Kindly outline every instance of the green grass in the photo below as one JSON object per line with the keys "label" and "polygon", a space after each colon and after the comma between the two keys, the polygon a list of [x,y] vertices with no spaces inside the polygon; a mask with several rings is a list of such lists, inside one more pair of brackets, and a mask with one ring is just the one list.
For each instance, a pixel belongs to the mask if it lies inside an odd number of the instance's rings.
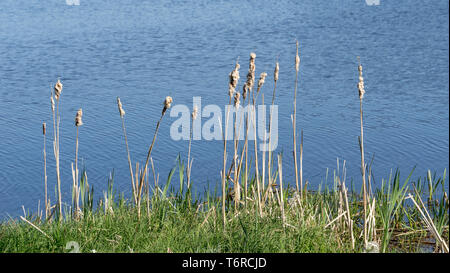
{"label": "green grass", "polygon": [[[351,237],[343,217],[333,222],[343,209],[339,191],[338,176],[334,175],[334,184],[331,188],[326,185],[316,192],[309,191],[298,203],[292,201],[296,191],[292,187],[284,190],[283,207],[274,199],[268,199],[264,206],[262,218],[259,214],[258,202],[250,200],[235,210],[233,200],[229,198],[226,203],[226,216],[227,224],[223,226],[222,203],[221,197],[208,190],[202,196],[193,193],[185,186],[183,191],[175,190],[171,185],[171,181],[176,171],[176,166],[170,173],[164,188],[155,190],[148,196],[145,192],[139,220],[136,207],[131,200],[125,200],[122,194],[117,196],[113,189],[113,175],[108,180],[108,192],[92,207],[92,190],[87,189],[84,199],[89,200],[81,203],[83,215],[77,221],[70,209],[65,208],[65,219],[60,223],[56,217],[46,221],[37,214],[25,217],[37,227],[19,219],[12,219],[0,225],[0,252],[70,252],[71,248],[65,249],[72,241],[78,243],[80,252],[189,252],[193,253],[206,252],[230,253],[289,252],[305,253],[334,252],[364,252],[364,241],[361,235],[363,226],[362,205],[360,193],[348,192],[349,208],[356,242],[353,250]],[[376,237],[371,240],[378,242],[382,252],[422,252],[421,241],[429,239],[430,235],[415,207],[407,203],[404,196],[410,187],[420,187],[416,192],[428,195],[425,191],[428,186],[420,180],[410,181],[410,176],[402,180],[397,171],[393,178],[383,182],[383,187],[375,191],[376,208],[375,213]],[[443,196],[433,192],[434,200],[428,204],[428,209],[439,232],[448,242],[448,231],[449,213],[448,200]],[[445,189],[445,180],[434,176],[432,183]],[[255,190],[255,179],[252,179],[249,188]],[[114,201],[105,208],[105,199]],[[181,184],[187,183],[182,176]],[[283,210],[286,216],[283,224]],[[181,164],[177,164],[178,168],[183,169]]]}
{"label": "green grass", "polygon": [[135,252],[165,252],[169,249],[174,252],[306,252],[341,252],[349,250],[339,244],[330,230],[326,230],[323,225],[314,223],[306,224],[304,219],[298,218],[297,222],[290,223],[297,228],[284,228],[281,220],[276,217],[267,217],[261,218],[252,213],[247,214],[243,213],[229,221],[224,230],[220,209],[209,209],[199,212],[184,206],[179,198],[176,202],[162,201],[155,201],[151,213],[143,213],[139,221],[135,209],[125,205],[114,208],[114,214],[105,214],[100,210],[93,214],[86,216],[81,221],[67,220],[60,224],[56,221],[39,225],[40,229],[47,234],[49,238],[30,225],[22,221],[11,221],[0,226],[0,252],[69,252],[66,248],[66,244],[71,241],[77,242],[80,247],[80,252]]}

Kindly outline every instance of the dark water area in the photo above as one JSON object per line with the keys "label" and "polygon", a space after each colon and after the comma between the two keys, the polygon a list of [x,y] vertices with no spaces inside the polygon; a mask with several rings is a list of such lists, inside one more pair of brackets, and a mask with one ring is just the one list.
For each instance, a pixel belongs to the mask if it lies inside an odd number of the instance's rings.
{"label": "dark water area", "polygon": [[[374,157],[373,168],[376,186],[389,176],[391,169],[399,168],[404,179],[416,165],[413,177],[425,176],[428,168],[440,175],[449,167],[449,2],[444,0],[426,1],[381,1],[379,6],[368,6],[364,0],[338,1],[130,1],[94,1],[80,0],[80,6],[68,6],[64,0],[40,1],[1,0],[0,5],[0,218],[22,214],[22,205],[34,212],[44,195],[42,122],[48,123],[47,166],[49,189],[53,203],[56,178],[51,137],[53,133],[50,100],[51,87],[59,76],[64,85],[61,102],[61,166],[63,201],[70,204],[72,177],[70,165],[75,156],[75,112],[82,107],[84,124],[80,129],[79,161],[86,166],[89,181],[99,195],[106,189],[109,173],[114,169],[116,190],[130,197],[131,188],[124,140],[116,103],[116,96],[122,98],[132,161],[144,163],[165,96],[172,96],[175,104],[185,104],[192,110],[192,96],[201,96],[203,106],[217,103],[223,110],[228,101],[228,77],[238,56],[241,64],[240,90],[247,71],[249,52],[256,52],[256,73],[269,72],[262,92],[267,103],[272,98],[274,64],[278,56],[280,72],[275,103],[279,106],[279,138],[277,152],[283,152],[283,181],[294,181],[291,115],[295,78],[294,59],[296,38],[300,43],[300,66],[297,111],[297,128],[304,131],[303,175],[313,189],[324,180],[327,169],[336,169],[336,157],[346,161],[348,179],[353,177],[356,189],[360,187],[359,114],[357,55],[363,64],[366,93],[364,100],[364,134],[366,161]],[[192,183],[199,192],[209,183],[213,186],[220,181],[223,148],[222,141],[193,140],[192,145]],[[170,127],[176,118],[165,115],[152,156],[162,184],[175,163],[178,153],[187,158],[188,140],[171,140]]]}

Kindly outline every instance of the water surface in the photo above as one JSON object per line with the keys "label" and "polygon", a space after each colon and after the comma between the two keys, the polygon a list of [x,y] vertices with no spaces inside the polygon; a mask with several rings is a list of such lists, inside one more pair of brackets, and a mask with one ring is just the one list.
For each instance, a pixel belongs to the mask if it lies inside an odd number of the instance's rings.
{"label": "water surface", "polygon": [[[359,134],[359,102],[357,92],[357,56],[361,56],[367,93],[364,99],[364,111],[366,160],[374,157],[373,167],[376,185],[394,169],[399,167],[405,177],[416,165],[415,176],[423,176],[428,168],[441,174],[449,165],[449,92],[448,1],[381,1],[380,6],[367,6],[364,0],[341,1],[180,1],[80,1],[80,6],[67,6],[64,0],[40,1],[2,0],[0,5],[0,137],[2,144],[0,151],[0,214],[16,216],[22,213],[21,205],[35,212],[39,200],[43,201],[43,138],[40,124],[47,121],[48,135],[52,135],[50,100],[50,87],[59,76],[64,85],[61,104],[61,172],[65,202],[70,202],[71,164],[75,155],[75,134],[74,119],[77,108],[84,108],[83,125],[80,129],[79,155],[87,169],[89,181],[98,193],[105,189],[109,171],[115,170],[116,190],[130,194],[128,164],[115,97],[120,96],[126,111],[126,127],[133,161],[144,161],[165,96],[171,95],[175,102],[192,106],[192,96],[201,96],[203,105],[211,104],[226,105],[228,73],[233,69],[235,60],[239,57],[241,65],[241,86],[247,70],[249,52],[256,52],[256,73],[269,72],[263,91],[267,102],[272,96],[274,64],[278,55],[280,70],[276,102],[279,106],[279,144],[277,152],[284,152],[284,181],[294,181],[290,116],[293,110],[295,40],[299,39],[301,60],[298,102],[297,129],[304,129],[304,176],[314,188],[324,179],[327,168],[336,168],[336,157],[347,160],[347,177],[354,177],[355,187],[360,188],[360,157],[357,138]],[[222,143],[218,141],[192,141],[193,166],[192,177],[196,189],[201,190],[209,183],[213,186],[220,178]],[[160,180],[164,181],[178,154],[187,157],[187,141],[173,141],[169,136],[170,125],[175,119],[167,115],[162,123],[153,156]],[[53,202],[56,176],[50,138],[46,141],[49,189]]]}

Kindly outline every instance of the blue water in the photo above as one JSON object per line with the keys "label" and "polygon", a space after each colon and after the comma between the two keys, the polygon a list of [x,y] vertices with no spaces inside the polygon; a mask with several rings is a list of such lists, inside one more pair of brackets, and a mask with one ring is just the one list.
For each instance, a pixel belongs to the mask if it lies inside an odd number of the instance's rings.
{"label": "blue water", "polygon": [[[53,203],[56,177],[52,146],[52,125],[50,102],[50,88],[59,76],[64,85],[61,103],[61,170],[64,202],[70,202],[72,181],[70,165],[75,155],[75,132],[74,119],[77,108],[82,108],[84,125],[80,129],[79,159],[86,165],[89,181],[99,195],[105,188],[109,171],[115,170],[115,188],[130,197],[130,180],[121,124],[115,98],[120,95],[124,107],[129,142],[133,161],[144,161],[166,95],[172,96],[175,104],[185,104],[192,107],[192,96],[202,96],[202,105],[217,104],[223,107],[227,102],[228,73],[233,69],[235,60],[239,57],[241,65],[240,90],[247,70],[249,52],[256,52],[256,74],[267,71],[269,75],[263,88],[266,102],[271,99],[274,64],[278,55],[280,70],[276,102],[279,106],[279,143],[277,152],[284,152],[284,181],[294,181],[290,116],[293,110],[292,102],[295,77],[294,62],[296,38],[300,41],[300,64],[297,128],[304,130],[304,176],[314,188],[324,179],[327,169],[336,169],[336,157],[346,160],[348,178],[353,176],[356,189],[360,184],[360,157],[357,138],[359,134],[359,101],[357,93],[357,56],[361,56],[366,89],[364,101],[365,147],[367,161],[374,156],[373,170],[376,185],[394,169],[399,167],[404,177],[417,165],[414,177],[423,176],[428,168],[440,174],[449,166],[449,37],[449,4],[447,0],[425,1],[381,1],[379,6],[367,6],[364,0],[340,1],[149,1],[108,1],[80,0],[80,6],[68,6],[64,0],[40,1],[1,0],[0,5],[0,204],[0,217],[22,214],[22,206],[35,212],[39,200],[43,201],[43,137],[41,131],[42,121],[48,124],[47,154],[49,189]],[[220,180],[223,147],[221,141],[192,141],[193,168],[192,179],[195,187],[201,191],[209,182],[212,186]],[[163,183],[178,154],[186,158],[188,141],[174,141],[169,136],[170,125],[176,118],[165,115],[153,153],[155,166]]]}

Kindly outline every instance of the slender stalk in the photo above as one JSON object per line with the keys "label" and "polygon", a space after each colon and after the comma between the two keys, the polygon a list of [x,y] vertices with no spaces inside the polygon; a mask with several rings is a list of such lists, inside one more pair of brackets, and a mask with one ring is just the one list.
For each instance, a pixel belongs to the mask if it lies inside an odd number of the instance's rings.
{"label": "slender stalk", "polygon": [[56,127],[56,140],[54,143],[56,167],[57,182],[58,194],[58,212],[59,220],[61,223],[62,219],[62,206],[61,185],[60,172],[59,151],[60,153],[59,146],[59,132],[60,120],[58,108],[59,108],[59,99],[57,99],[56,106],[56,120],[57,118]]}
{"label": "slender stalk", "polygon": [[302,187],[302,185],[301,184],[299,188],[298,166],[297,162],[296,139],[296,108],[297,104],[296,101],[297,95],[298,77],[299,65],[298,44],[298,40],[296,43],[296,57],[295,62],[296,66],[296,77],[295,82],[294,99],[294,103],[293,101],[294,107],[294,112],[292,120],[293,130],[293,148],[294,150],[293,154],[294,158],[295,172],[296,186],[297,192],[301,191]]}
{"label": "slender stalk", "polygon": [[359,75],[359,80],[358,87],[360,102],[360,132],[361,134],[359,139],[361,158],[361,170],[363,186],[363,195],[364,217],[364,241],[366,245],[368,241],[367,235],[368,237],[367,230],[367,194],[365,172],[364,148],[363,127],[363,109],[362,105],[363,97],[365,92],[364,88],[364,84],[362,74],[362,67],[358,58],[359,63],[358,67]]}
{"label": "slender stalk", "polygon": [[154,144],[155,143],[157,134],[163,117],[164,117],[165,111],[163,111],[159,120],[157,123],[155,131],[152,142],[149,148],[143,173],[142,173],[138,187],[137,197],[138,211],[138,218],[140,218],[140,197],[142,189],[142,187],[144,183],[144,177],[145,177],[148,166],[149,161]]}
{"label": "slender stalk", "polygon": [[47,170],[46,157],[46,123],[43,123],[43,149],[44,167],[44,182],[45,200],[45,217],[46,221],[48,219],[49,209],[49,205],[47,181],[47,173],[46,168]]}
{"label": "slender stalk", "polygon": [[136,196],[136,186],[135,184],[133,172],[131,160],[129,148],[128,144],[127,137],[124,120],[124,119],[123,115],[121,118],[122,122],[122,127],[124,135],[127,153],[127,156],[130,174],[132,186],[132,190],[133,198],[136,204],[137,201]]}

